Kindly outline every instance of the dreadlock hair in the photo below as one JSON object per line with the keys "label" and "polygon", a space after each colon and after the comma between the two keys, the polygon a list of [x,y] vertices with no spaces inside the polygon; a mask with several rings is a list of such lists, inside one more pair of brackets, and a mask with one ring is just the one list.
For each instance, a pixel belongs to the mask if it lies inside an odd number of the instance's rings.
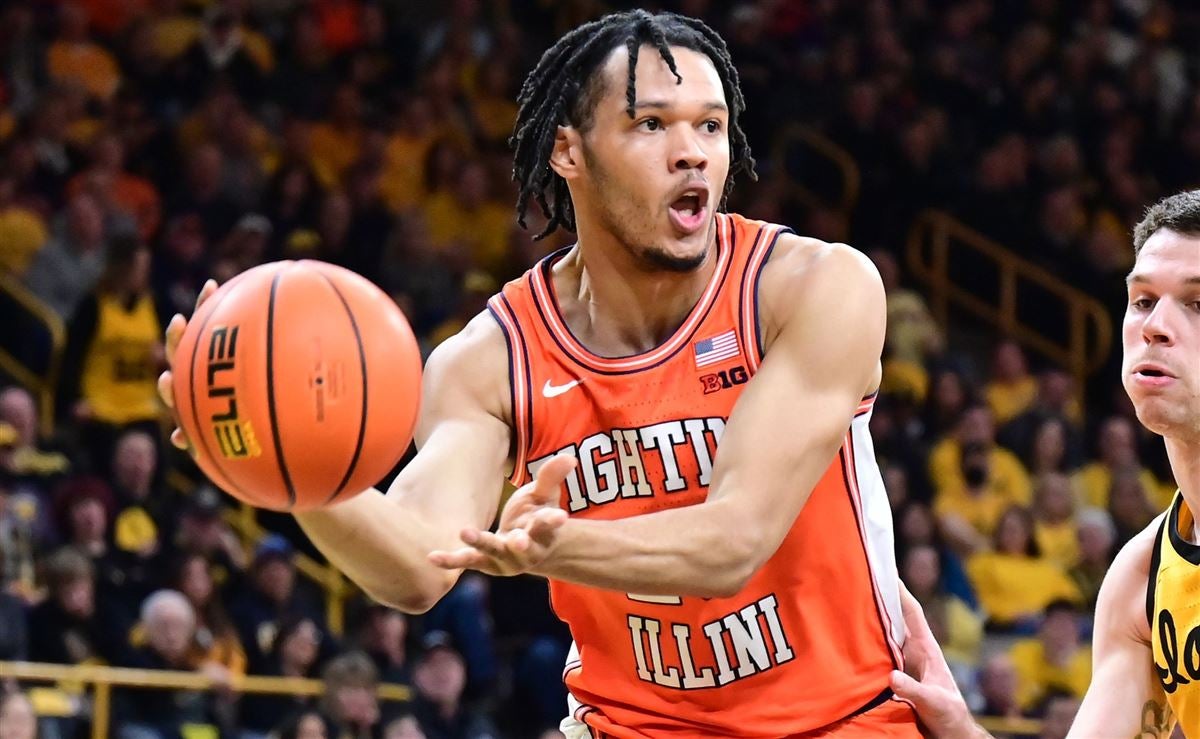
{"label": "dreadlock hair", "polygon": [[729,106],[730,168],[719,207],[723,211],[737,173],[743,171],[756,180],[749,143],[737,120],[745,105],[737,73],[723,39],[702,21],[672,13],[653,14],[639,9],[611,14],[573,29],[547,50],[525,80],[518,98],[519,112],[509,144],[514,150],[513,180],[521,185],[516,207],[519,225],[526,228],[525,217],[531,197],[535,200],[549,223],[534,239],[539,240],[554,232],[559,226],[575,231],[575,214],[565,180],[548,165],[559,125],[569,125],[586,132],[592,124],[595,108],[604,91],[604,80],[597,71],[611,52],[623,44],[629,53],[626,89],[627,114],[633,119],[636,101],[635,68],[642,45],[654,46],[680,85],[682,81],[669,47],[677,45],[706,55],[716,67]]}

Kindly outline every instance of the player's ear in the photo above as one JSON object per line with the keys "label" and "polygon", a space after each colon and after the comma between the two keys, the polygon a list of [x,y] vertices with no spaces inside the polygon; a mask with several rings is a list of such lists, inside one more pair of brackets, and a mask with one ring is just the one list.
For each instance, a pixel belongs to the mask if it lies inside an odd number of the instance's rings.
{"label": "player's ear", "polygon": [[578,129],[572,126],[558,126],[553,148],[549,160],[550,167],[560,176],[569,181],[577,176],[582,167],[582,142],[581,135]]}

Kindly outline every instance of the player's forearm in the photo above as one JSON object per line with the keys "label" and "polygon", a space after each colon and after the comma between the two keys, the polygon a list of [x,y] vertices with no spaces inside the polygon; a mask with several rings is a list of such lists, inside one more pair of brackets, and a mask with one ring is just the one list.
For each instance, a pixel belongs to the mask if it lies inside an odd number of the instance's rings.
{"label": "player's forearm", "polygon": [[431,565],[428,560],[428,553],[437,548],[437,534],[428,523],[373,488],[334,507],[296,514],[296,518],[307,535],[332,564],[375,599],[403,611],[417,613],[427,610],[455,583],[459,572],[446,571]]}
{"label": "player's forearm", "polygon": [[734,535],[738,526],[709,503],[612,521],[569,520],[563,525],[544,565],[536,572],[544,576],[608,589],[650,595],[724,597],[736,593],[755,570],[753,555],[743,538]]}

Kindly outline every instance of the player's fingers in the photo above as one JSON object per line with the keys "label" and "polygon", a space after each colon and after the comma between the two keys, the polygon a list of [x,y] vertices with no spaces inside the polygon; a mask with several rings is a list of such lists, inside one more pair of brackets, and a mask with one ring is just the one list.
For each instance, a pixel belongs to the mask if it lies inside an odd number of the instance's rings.
{"label": "player's fingers", "polygon": [[165,334],[165,339],[166,357],[169,365],[173,368],[173,364],[176,351],[186,327],[186,319],[180,314],[175,314],[168,324]]}
{"label": "player's fingers", "polygon": [[177,428],[172,431],[170,437],[170,441],[176,448],[193,454],[193,450],[186,436],[182,430]]}
{"label": "player's fingers", "polygon": [[166,406],[173,410],[175,406],[174,402],[172,380],[172,376],[170,371],[166,371],[159,375],[157,385],[157,389],[160,397]]}
{"label": "player's fingers", "polygon": [[508,554],[504,538],[493,533],[474,529],[464,529],[460,537],[465,544],[490,557],[503,558]]}
{"label": "player's fingers", "polygon": [[204,284],[197,298],[195,306],[195,310],[199,309],[203,303],[209,299],[214,294],[218,288],[218,283],[214,280],[209,278]]}
{"label": "player's fingers", "polygon": [[489,563],[489,558],[469,547],[451,551],[445,551],[439,550],[431,552],[428,556],[429,561],[436,566],[447,570],[468,569],[481,569]]}
{"label": "player's fingers", "polygon": [[533,515],[529,524],[526,528],[529,539],[544,545],[549,543],[553,536],[555,531],[563,525],[568,517],[566,512],[560,509],[543,509]]}
{"label": "player's fingers", "polygon": [[500,537],[500,542],[504,545],[506,554],[511,555],[522,555],[529,550],[531,542],[529,534],[523,529],[516,529],[509,533]]}
{"label": "player's fingers", "polygon": [[910,702],[919,712],[930,709],[931,690],[906,673],[898,671],[892,671],[890,678],[890,687],[897,697]]}
{"label": "player's fingers", "polygon": [[562,484],[566,478],[575,468],[576,462],[574,458],[566,455],[557,455],[544,464],[538,471],[534,486],[531,491],[532,497],[537,504],[544,505],[557,502]]}

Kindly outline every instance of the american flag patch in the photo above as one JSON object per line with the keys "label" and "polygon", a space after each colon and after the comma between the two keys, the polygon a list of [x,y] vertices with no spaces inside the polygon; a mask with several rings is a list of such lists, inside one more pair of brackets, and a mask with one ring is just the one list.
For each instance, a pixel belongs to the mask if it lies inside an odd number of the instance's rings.
{"label": "american flag patch", "polygon": [[716,363],[740,355],[740,351],[735,330],[731,329],[721,334],[695,342],[694,349],[695,363],[698,368]]}

